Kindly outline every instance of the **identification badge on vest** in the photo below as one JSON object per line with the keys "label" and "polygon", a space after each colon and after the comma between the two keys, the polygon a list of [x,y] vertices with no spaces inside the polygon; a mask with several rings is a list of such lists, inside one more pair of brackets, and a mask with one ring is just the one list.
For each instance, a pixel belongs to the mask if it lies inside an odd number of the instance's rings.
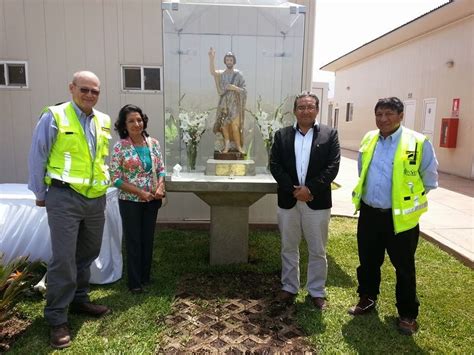
{"label": "identification badge on vest", "polygon": [[[417,153],[418,142],[411,142],[411,144],[409,144],[409,150],[406,151],[407,159],[409,163],[409,165],[416,165]],[[413,143],[415,143],[414,146],[413,148]]]}
{"label": "identification badge on vest", "polygon": [[410,165],[415,165],[416,163],[416,151],[406,151],[407,159],[408,160]]}

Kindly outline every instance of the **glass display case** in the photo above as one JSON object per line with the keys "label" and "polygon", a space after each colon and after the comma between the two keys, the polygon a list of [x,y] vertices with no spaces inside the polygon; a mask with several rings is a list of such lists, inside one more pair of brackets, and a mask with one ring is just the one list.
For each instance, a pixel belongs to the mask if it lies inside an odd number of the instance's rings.
{"label": "glass display case", "polygon": [[[256,172],[267,172],[268,152],[271,145],[274,131],[293,122],[292,108],[294,97],[302,88],[305,7],[284,1],[274,0],[257,0],[182,1],[176,2],[163,2],[165,135],[166,164],[170,169],[178,163],[187,171],[203,172],[209,159],[227,159],[225,153],[234,153],[237,159],[254,160]],[[224,98],[229,90],[233,90],[234,99]],[[228,60],[223,59],[229,51],[235,56]]]}

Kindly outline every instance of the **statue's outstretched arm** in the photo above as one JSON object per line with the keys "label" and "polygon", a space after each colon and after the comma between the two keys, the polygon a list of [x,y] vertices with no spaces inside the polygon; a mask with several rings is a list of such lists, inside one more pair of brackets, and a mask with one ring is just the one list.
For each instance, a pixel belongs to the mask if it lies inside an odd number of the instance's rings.
{"label": "statue's outstretched arm", "polygon": [[209,66],[210,72],[214,79],[217,91],[219,95],[223,95],[225,93],[225,89],[221,88],[220,81],[220,74],[215,68],[215,49],[211,46],[210,49],[208,53],[209,57]]}
{"label": "statue's outstretched arm", "polygon": [[209,57],[209,66],[211,75],[215,76],[217,73],[216,74],[215,63],[215,49],[212,47],[210,47],[210,49],[208,53]]}

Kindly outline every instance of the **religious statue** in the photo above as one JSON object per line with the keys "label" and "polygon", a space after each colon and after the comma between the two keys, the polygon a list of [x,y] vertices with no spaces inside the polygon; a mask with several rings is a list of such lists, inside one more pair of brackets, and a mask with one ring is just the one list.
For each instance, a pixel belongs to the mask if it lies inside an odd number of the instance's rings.
{"label": "religious statue", "polygon": [[214,78],[219,98],[216,114],[216,119],[213,130],[214,134],[222,133],[224,140],[224,148],[221,153],[237,152],[242,159],[244,153],[243,148],[243,135],[246,94],[245,81],[240,71],[234,68],[236,61],[235,55],[231,52],[226,53],[224,57],[225,70],[215,70],[215,50],[211,46],[209,53],[210,73]]}

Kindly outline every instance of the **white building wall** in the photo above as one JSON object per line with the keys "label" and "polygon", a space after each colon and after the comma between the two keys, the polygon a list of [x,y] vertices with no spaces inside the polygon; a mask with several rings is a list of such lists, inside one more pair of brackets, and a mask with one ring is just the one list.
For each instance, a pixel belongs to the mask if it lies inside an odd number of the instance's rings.
{"label": "white building wall", "polygon": [[122,105],[131,102],[142,107],[150,116],[150,130],[159,140],[163,142],[163,93],[126,93],[121,90],[121,64],[162,65],[161,10],[161,2],[152,0],[134,1],[99,1],[79,0],[71,1],[53,0],[39,1],[33,0],[19,1],[1,0],[0,6],[0,37],[0,60],[19,60],[28,62],[28,88],[0,88],[1,121],[5,129],[0,130],[1,148],[0,153],[1,165],[4,169],[0,175],[0,182],[12,182],[25,183],[27,179],[27,158],[32,134],[41,110],[45,106],[69,100],[68,84],[74,72],[85,69],[95,72],[101,80],[101,93],[97,108],[109,114],[113,121]]}
{"label": "white building wall", "polygon": [[[473,92],[474,80],[473,72],[474,58],[473,46],[474,18],[469,17],[393,48],[337,71],[334,104],[340,109],[338,127],[342,148],[357,150],[361,139],[366,131],[376,129],[373,109],[378,99],[383,97],[396,96],[403,100],[412,100],[416,102],[415,121],[415,130],[422,132],[424,125],[424,99],[436,98],[436,117],[432,140],[440,166],[439,170],[445,172],[468,178],[474,178],[473,169],[474,147],[472,138],[473,134],[474,110],[473,106],[474,100]],[[452,98],[460,98],[460,117],[457,144],[456,148],[442,148],[438,145],[442,117],[451,117]],[[347,102],[354,102],[353,122],[345,122]],[[446,63],[451,60],[455,62],[451,68]]]}

